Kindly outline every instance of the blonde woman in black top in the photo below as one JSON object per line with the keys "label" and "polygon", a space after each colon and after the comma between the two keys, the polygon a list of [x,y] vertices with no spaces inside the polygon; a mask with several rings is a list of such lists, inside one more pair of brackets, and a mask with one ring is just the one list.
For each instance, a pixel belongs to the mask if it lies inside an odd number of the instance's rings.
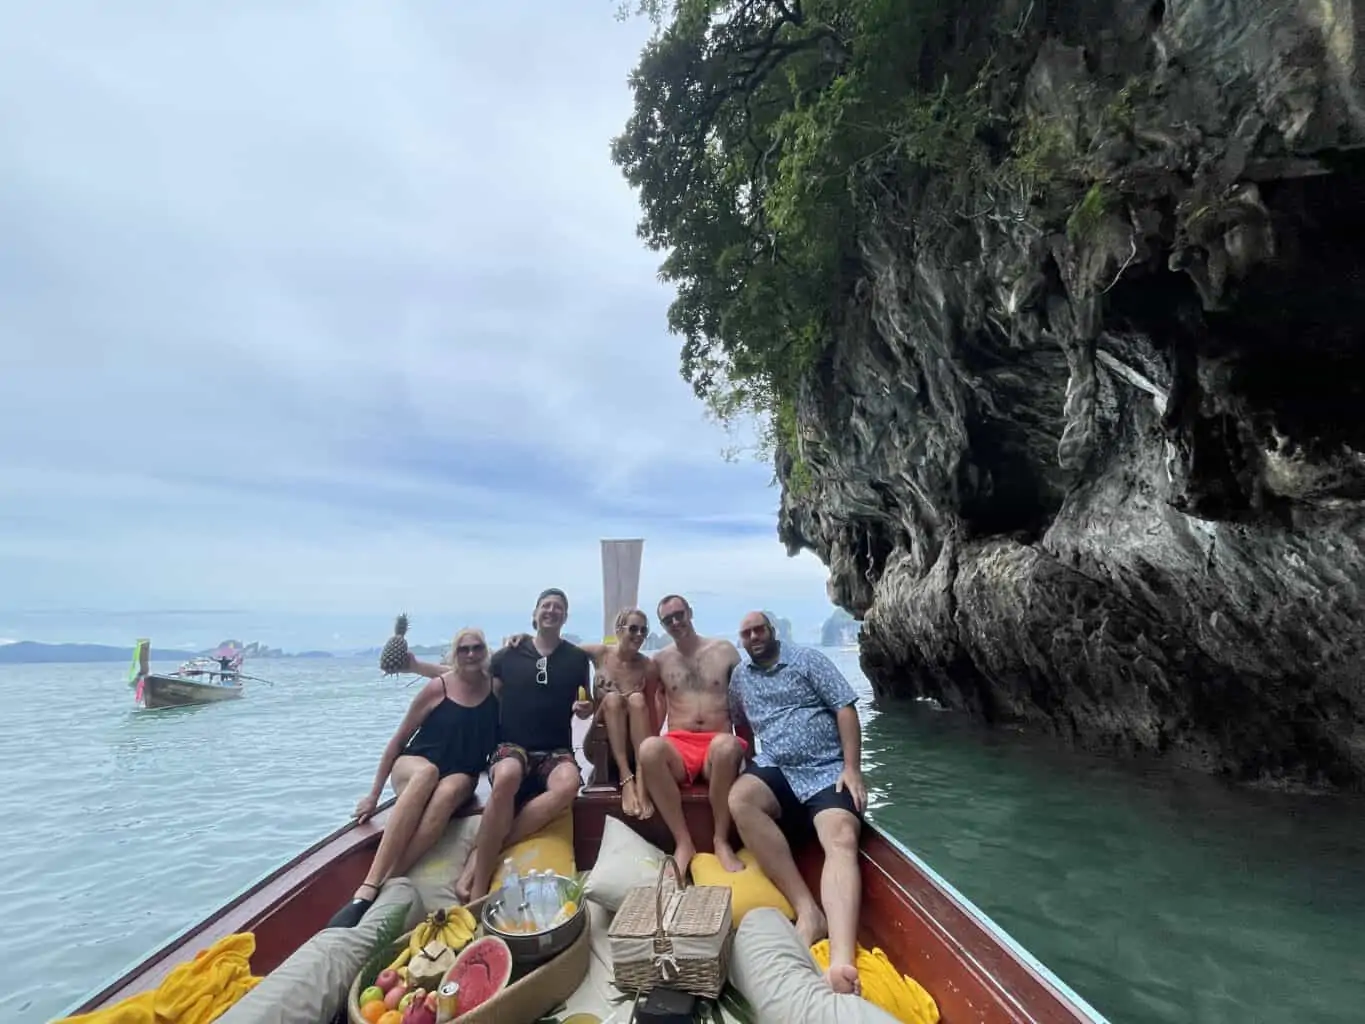
{"label": "blonde woman in black top", "polygon": [[488,646],[482,630],[467,628],[457,633],[452,646],[452,667],[423,663],[409,654],[408,669],[430,678],[414,698],[402,721],[383,752],[371,791],[356,806],[354,817],[361,824],[374,814],[386,781],[391,778],[397,797],[370,870],[351,901],[334,916],[328,926],[352,927],[360,921],[387,878],[407,871],[441,837],[454,813],[471,797],[498,739],[499,705],[490,683]]}

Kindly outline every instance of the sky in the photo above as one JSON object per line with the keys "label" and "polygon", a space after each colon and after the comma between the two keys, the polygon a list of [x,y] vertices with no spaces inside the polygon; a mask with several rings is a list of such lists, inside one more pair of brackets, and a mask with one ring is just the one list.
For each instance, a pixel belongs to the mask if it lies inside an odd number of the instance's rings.
{"label": "sky", "polygon": [[563,586],[571,597],[569,630],[592,635],[601,623],[600,537],[646,538],[640,600],[650,610],[666,591],[688,594],[704,631],[732,634],[746,608],[768,606],[810,632],[830,613],[823,565],[809,552],[790,559],[775,536],[777,493],[766,464],[721,457],[735,439],[710,421],[677,370],[680,340],[666,331],[670,290],[656,276],[661,257],[637,240],[638,201],[609,155],[631,107],[627,78],[651,26],[615,20],[616,0],[464,3],[237,0],[231,4],[0,2],[0,456],[0,638],[121,643],[149,635],[155,646],[209,645],[228,637],[293,649],[381,644],[404,609],[419,643],[447,639],[459,624],[519,628],[543,586]]}

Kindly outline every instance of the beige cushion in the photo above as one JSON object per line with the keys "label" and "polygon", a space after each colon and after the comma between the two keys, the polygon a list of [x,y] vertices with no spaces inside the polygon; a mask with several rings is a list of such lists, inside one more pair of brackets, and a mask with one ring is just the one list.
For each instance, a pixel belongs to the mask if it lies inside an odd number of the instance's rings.
{"label": "beige cushion", "polygon": [[476,834],[482,818],[478,813],[452,819],[441,838],[409,871],[406,876],[416,888],[427,912],[440,908],[446,908],[459,902],[454,895],[454,886],[473,851]]}
{"label": "beige cushion", "polygon": [[[604,1020],[610,1019],[614,1011],[623,1008],[612,1001],[622,995],[614,986],[609,940],[607,934],[613,914],[599,903],[587,902],[587,911],[590,919],[591,951],[588,973],[578,988],[565,1002],[563,1011],[557,1014],[561,1019],[575,1013],[590,1013]],[[627,1003],[620,1019],[627,1020],[629,1007]]]}
{"label": "beige cushion", "polygon": [[803,1024],[896,1024],[895,1018],[871,1003],[857,996],[835,994],[824,981],[822,974],[791,923],[777,909],[757,908],[746,914],[736,933],[730,969],[730,980],[751,1005],[760,1024],[788,1024],[799,1021]]}
{"label": "beige cushion", "polygon": [[218,1024],[319,1024],[330,1021],[345,1004],[349,988],[371,953],[385,918],[403,903],[410,903],[403,931],[410,930],[425,915],[417,888],[405,878],[391,879],[356,928],[323,928],[216,1020]]}
{"label": "beige cushion", "polygon": [[666,854],[619,819],[608,814],[605,820],[604,830],[597,858],[584,889],[585,898],[604,907],[613,914],[619,909],[626,895],[632,888],[657,885],[660,867]]}

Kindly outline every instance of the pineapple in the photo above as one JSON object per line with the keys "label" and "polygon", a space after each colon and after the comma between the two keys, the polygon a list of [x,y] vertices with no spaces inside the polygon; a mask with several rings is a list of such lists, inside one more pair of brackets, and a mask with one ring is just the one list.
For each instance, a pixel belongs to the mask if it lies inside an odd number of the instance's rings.
{"label": "pineapple", "polygon": [[380,668],[386,674],[398,674],[408,669],[410,655],[405,638],[408,627],[408,619],[405,613],[398,616],[395,625],[395,634],[385,644],[380,655]]}

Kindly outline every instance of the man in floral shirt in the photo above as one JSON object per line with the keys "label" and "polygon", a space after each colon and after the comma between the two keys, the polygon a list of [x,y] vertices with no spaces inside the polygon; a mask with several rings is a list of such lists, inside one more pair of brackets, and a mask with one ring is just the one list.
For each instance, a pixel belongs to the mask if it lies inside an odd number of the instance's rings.
{"label": "man in floral shirt", "polygon": [[[836,993],[861,993],[855,961],[860,892],[857,852],[866,792],[860,768],[861,734],[854,691],[833,663],[817,650],[780,642],[771,620],[763,612],[751,612],[740,624],[740,641],[751,660],[734,667],[729,688],[732,718],[738,732],[747,725],[757,742],[758,751],[730,792],[729,803],[736,828],[766,874],[791,902],[797,914],[796,929],[808,946],[829,935],[830,957],[826,979]],[[823,912],[795,865],[789,842],[813,827],[825,853],[821,887],[827,901]]]}

